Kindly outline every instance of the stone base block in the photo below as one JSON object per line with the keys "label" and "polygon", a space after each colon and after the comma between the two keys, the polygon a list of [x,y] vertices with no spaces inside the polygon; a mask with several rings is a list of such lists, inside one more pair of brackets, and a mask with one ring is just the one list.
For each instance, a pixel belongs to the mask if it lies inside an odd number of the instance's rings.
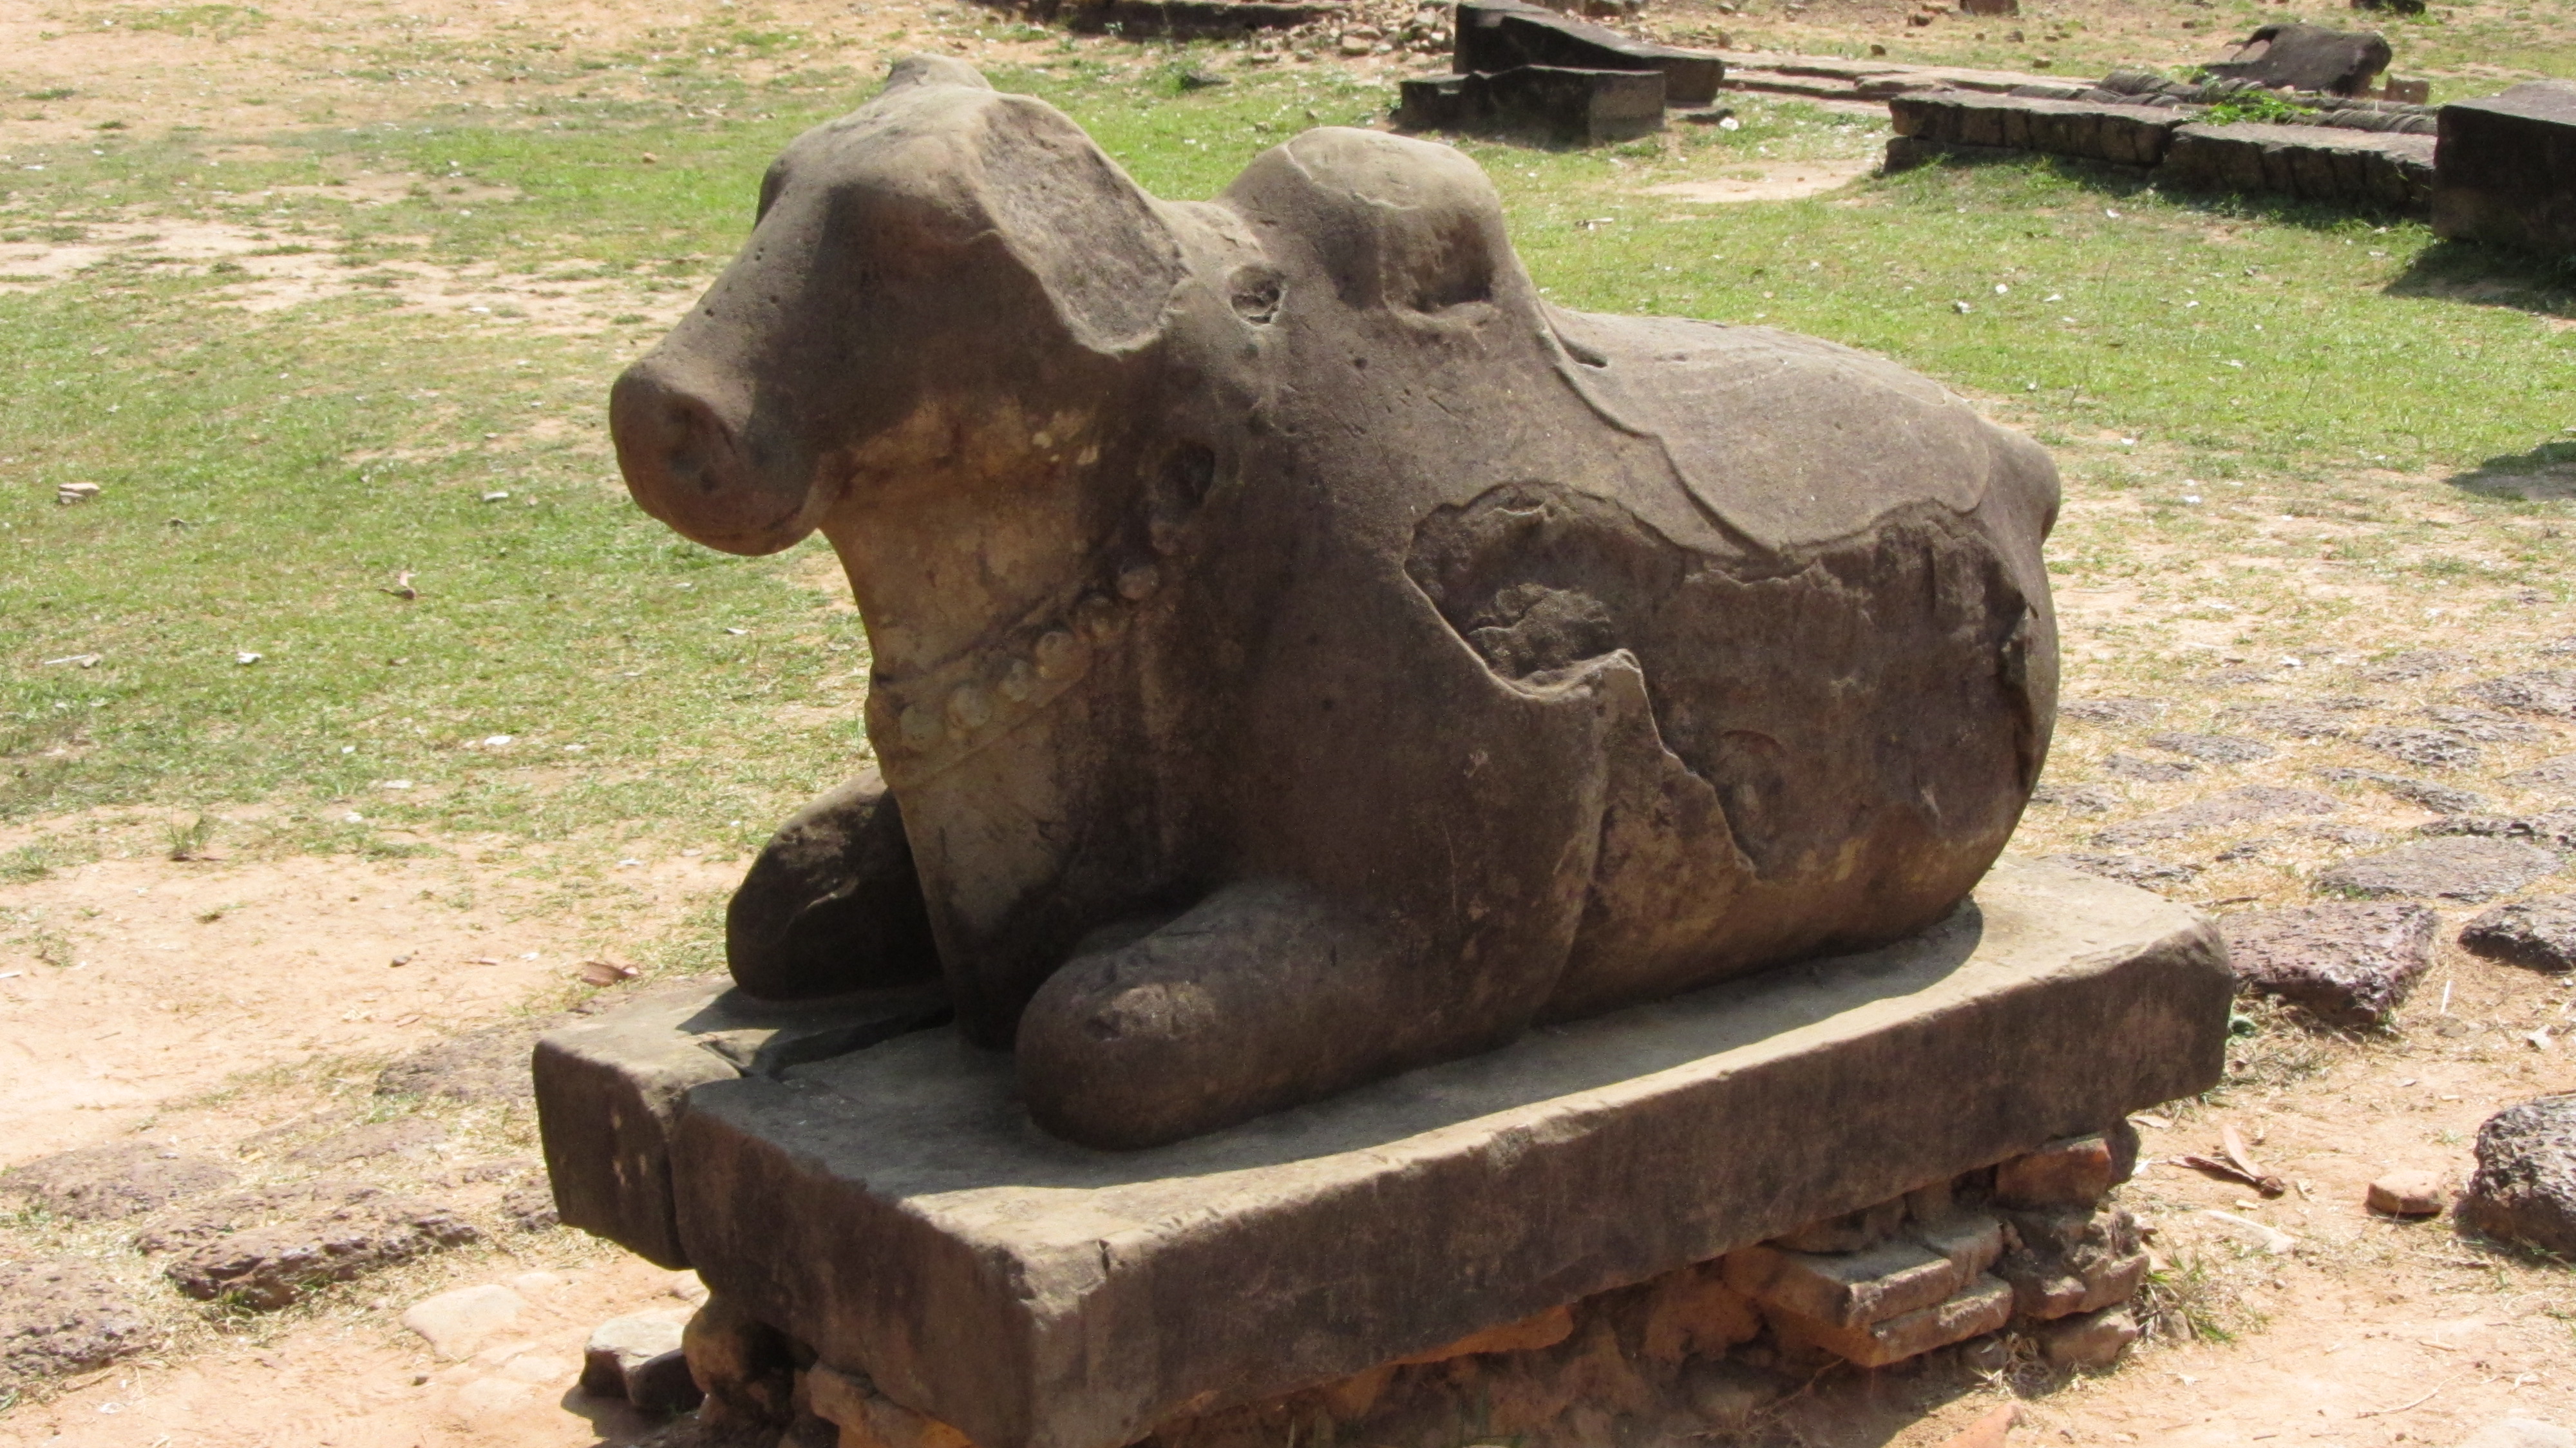
{"label": "stone base block", "polygon": [[1631,139],[1663,129],[1665,77],[1656,72],[1522,66],[1504,72],[1411,79],[1401,82],[1393,124],[1405,130],[1485,131],[1522,136],[1557,145],[1582,146]]}
{"label": "stone base block", "polygon": [[2016,149],[2124,165],[2155,166],[2163,160],[2166,144],[2184,118],[2178,111],[2154,106],[2075,102],[2032,97],[1945,90],[1896,95],[1888,103],[1897,136],[1950,145]]}
{"label": "stone base block", "polygon": [[[985,1448],[1114,1448],[1169,1422],[1344,1379],[1609,1290],[1662,1278],[1811,1224],[1869,1209],[2216,1083],[2233,983],[2206,921],[2149,893],[2042,864],[2006,861],[1953,917],[1916,939],[1539,1032],[1491,1054],[1414,1072],[1187,1142],[1130,1154],[1084,1150],[1044,1135],[1015,1100],[1010,1058],[969,1048],[948,1028],[913,1031],[827,1059],[746,1071],[701,1067],[693,1016],[603,1020],[577,1043],[551,1037],[540,1064],[550,1165],[585,1205],[565,1217],[694,1263],[732,1313]],[[1947,1333],[2012,1300],[1981,1277],[1932,1307],[1924,1329]],[[1708,1321],[1672,1332],[1726,1336],[1730,1287],[1707,1280],[1690,1310]],[[626,1143],[640,1112],[652,1112],[669,1185]],[[1975,1263],[1986,1248],[1965,1239],[1925,1254]]]}
{"label": "stone base block", "polygon": [[2434,186],[2435,138],[2415,134],[2362,131],[2329,127],[2241,123],[2220,126],[2184,125],[2175,130],[2157,178],[2177,189],[2270,192],[2312,200],[2378,206],[2411,213],[2423,210]]}
{"label": "stone base block", "polygon": [[1644,42],[1517,0],[1462,0],[1455,12],[1455,68],[1460,74],[1496,73],[1524,66],[1660,73],[1664,79],[1663,99],[1674,106],[1702,106],[1714,101],[1726,71],[1719,55]]}
{"label": "stone base block", "polygon": [[800,1061],[852,1050],[946,1019],[945,999],[934,989],[909,989],[782,1005],[759,1002],[721,982],[701,982],[667,988],[540,1038],[531,1061],[544,1153],[561,1222],[604,1236],[664,1267],[688,1267],[674,1218],[667,1136],[686,1093],[699,1085],[782,1070]]}
{"label": "stone base block", "polygon": [[2445,238],[2486,241],[2552,254],[2576,253],[2576,82],[2542,81],[2517,85],[2496,96],[2444,105],[2439,112],[2438,166],[2431,199],[2432,225]]}

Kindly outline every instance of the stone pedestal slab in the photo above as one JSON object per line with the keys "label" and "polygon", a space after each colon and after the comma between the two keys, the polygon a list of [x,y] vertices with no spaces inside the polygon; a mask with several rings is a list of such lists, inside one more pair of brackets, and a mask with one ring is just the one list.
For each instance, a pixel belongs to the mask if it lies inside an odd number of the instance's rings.
{"label": "stone pedestal slab", "polygon": [[954,1426],[983,1448],[1113,1448],[1168,1420],[1339,1378],[1597,1293],[1658,1275],[2122,1119],[2126,1112],[2205,1089],[2220,1077],[2231,979],[2207,922],[2157,896],[2049,866],[2006,861],[1950,920],[1913,940],[1532,1034],[1514,1045],[1168,1147],[1132,1153],[1090,1151],[1047,1137],[1013,1099],[1011,1060],[929,1029],[835,1058],[688,1088],[671,1127],[669,1154],[681,1247],[721,1296],[902,1405]]}
{"label": "stone pedestal slab", "polygon": [[2576,252],[2576,82],[2553,80],[2519,84],[2496,96],[2450,103],[2439,112],[2439,139],[2432,199],[2432,225],[2444,238],[2493,242],[2548,253]]}

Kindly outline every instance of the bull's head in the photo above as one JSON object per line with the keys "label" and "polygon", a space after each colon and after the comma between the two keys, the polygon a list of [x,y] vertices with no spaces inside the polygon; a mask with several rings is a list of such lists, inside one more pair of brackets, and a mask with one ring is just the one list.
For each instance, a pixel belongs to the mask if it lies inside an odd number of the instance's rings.
{"label": "bull's head", "polygon": [[939,58],[899,62],[884,92],[863,109],[800,136],[767,172],[750,241],[696,308],[614,387],[610,419],[621,470],[641,507],[685,536],[723,551],[759,555],[795,544],[844,513],[873,504],[931,506],[962,470],[993,478],[1073,444],[1051,420],[1055,399],[1102,394],[1101,368],[1115,369],[1159,338],[1170,297],[1187,272],[1170,211],[1143,193],[1070,121],[1040,101],[998,94],[968,66]]}

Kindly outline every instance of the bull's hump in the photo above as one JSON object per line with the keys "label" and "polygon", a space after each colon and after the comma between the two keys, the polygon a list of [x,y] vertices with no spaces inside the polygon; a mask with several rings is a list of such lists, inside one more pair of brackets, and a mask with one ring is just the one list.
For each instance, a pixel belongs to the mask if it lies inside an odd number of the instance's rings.
{"label": "bull's hump", "polygon": [[1930,502],[1963,514],[1981,504],[1994,469],[1994,429],[1959,398],[1919,374],[1854,350],[1766,328],[1725,326],[1682,319],[1602,316],[1550,308],[1549,321],[1564,347],[1559,369],[1592,408],[1618,427],[1659,441],[1679,481],[1703,510],[1759,547],[1794,551],[1858,534],[1886,514]]}

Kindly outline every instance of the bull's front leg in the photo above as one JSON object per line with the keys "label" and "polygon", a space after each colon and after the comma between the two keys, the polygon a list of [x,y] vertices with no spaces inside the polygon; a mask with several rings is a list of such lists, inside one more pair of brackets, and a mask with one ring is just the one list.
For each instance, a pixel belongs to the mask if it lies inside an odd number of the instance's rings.
{"label": "bull's front leg", "polygon": [[876,769],[872,768],[814,800],[783,824],[755,860],[728,907],[726,941],[729,968],[739,986],[754,996],[778,1000],[809,999],[859,990],[911,984],[937,978],[941,966],[899,806]]}
{"label": "bull's front leg", "polygon": [[[1604,742],[1645,699],[1634,661],[1622,653],[1539,689],[1493,690],[1477,705],[1369,724],[1348,736],[1309,740],[1307,787],[1277,807],[1286,827],[1256,850],[1253,868],[1146,936],[1074,957],[1041,986],[1020,1022],[1016,1045],[1023,1098],[1041,1126],[1084,1145],[1131,1149],[1179,1140],[1410,1068],[1502,1046],[1526,1029],[1560,982],[1591,881],[1605,789]],[[1471,700],[1481,672],[1433,698]]]}

